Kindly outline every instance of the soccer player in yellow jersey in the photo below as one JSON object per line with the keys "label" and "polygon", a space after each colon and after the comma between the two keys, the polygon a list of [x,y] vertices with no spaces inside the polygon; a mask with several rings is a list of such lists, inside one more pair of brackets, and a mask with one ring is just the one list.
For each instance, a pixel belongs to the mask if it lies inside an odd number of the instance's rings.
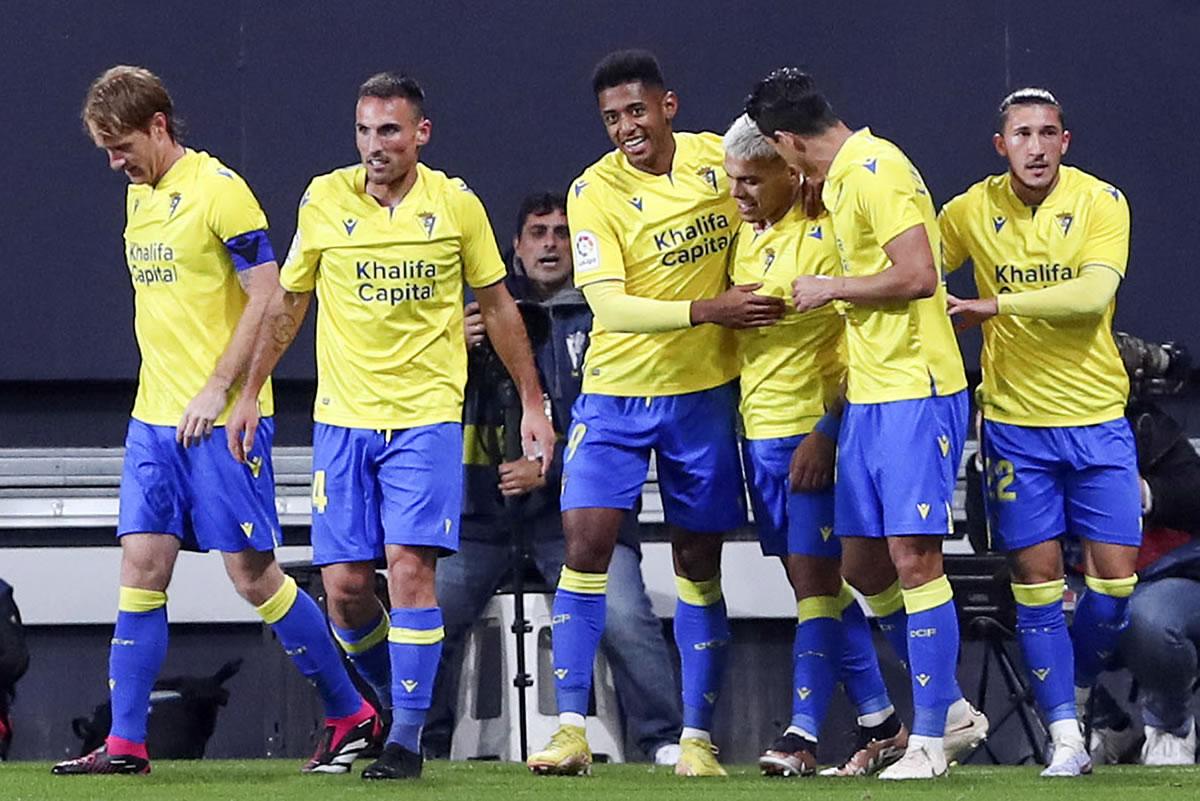
{"label": "soccer player in yellow jersey", "polygon": [[[977,740],[987,724],[961,697],[955,675],[958,646],[958,628],[952,593],[942,565],[942,539],[953,527],[951,504],[966,426],[967,404],[965,375],[946,308],[940,273],[940,241],[932,203],[919,172],[896,146],[864,129],[853,131],[838,118],[807,73],[784,67],[757,83],[745,109],[786,160],[811,180],[824,182],[821,199],[829,210],[843,274],[834,277],[801,275],[793,281],[793,299],[799,311],[816,309],[836,300],[846,305],[848,362],[847,403],[839,435],[835,497],[835,532],[842,538],[844,571],[850,582],[863,592],[881,617],[897,612],[898,600],[907,611],[907,657],[912,676],[914,720],[905,756],[879,774],[885,780],[931,778],[947,770],[945,730],[963,720]],[[893,588],[888,556],[899,576],[900,593]]]}
{"label": "soccer player in yellow jersey", "polygon": [[249,401],[263,416],[260,438],[242,465],[230,457],[218,432],[225,423],[234,390],[243,379],[278,273],[262,210],[244,180],[214,157],[182,146],[178,136],[172,100],[159,78],[144,68],[119,65],[106,71],[90,85],[82,117],[95,144],[107,153],[110,168],[124,173],[130,181],[126,204],[125,251],[135,295],[135,331],[142,358],[137,395],[126,439],[117,532],[122,550],[118,617],[110,651],[111,729],[105,745],[90,754],[54,765],[54,774],[150,773],[145,743],[149,696],[167,649],[166,592],[181,543],[198,550],[219,549],[238,594],[256,606],[301,671],[317,684],[328,716],[318,749],[304,771],[344,773],[380,725],[378,716],[355,689],[328,634],[319,607],[278,567],[272,551],[279,537],[271,462],[272,398],[270,386],[261,386]]}
{"label": "soccer player in yellow jersey", "polygon": [[[522,436],[529,459],[542,458],[544,471],[553,456],[554,434],[544,411],[542,391],[519,312],[502,281],[506,272],[483,206],[463,181],[423,166],[418,155],[432,133],[420,85],[410,77],[380,72],[360,86],[356,108],[356,137],[361,163],[313,178],[300,203],[297,231],[246,384],[229,424],[229,446],[239,459],[253,440],[258,415],[253,396],[294,336],[315,290],[318,299],[317,364],[312,490],[314,563],[321,565],[335,636],[380,698],[391,702],[394,720],[381,757],[362,772],[365,779],[407,779],[421,776],[420,732],[429,707],[444,631],[435,591],[436,559],[457,549],[462,496],[462,407],[467,361],[462,308],[464,281],[473,288],[491,342],[516,382],[523,410]],[[391,610],[383,610],[374,594],[375,559],[386,558]]]}
{"label": "soccer player in yellow jersey", "polygon": [[[1008,172],[986,178],[944,205],[940,221],[947,270],[972,260],[980,299],[950,299],[950,312],[968,326],[983,321],[982,386],[980,394],[990,530],[1009,555],[1022,651],[1037,699],[1050,725],[1055,753],[1043,776],[1073,776],[1091,772],[1091,763],[1076,719],[1108,656],[1112,654],[1136,580],[1135,565],[1140,538],[1140,489],[1134,440],[1124,412],[1129,386],[1111,331],[1115,294],[1126,269],[1130,230],[1129,209],[1124,195],[1110,184],[1060,162],[1071,142],[1058,101],[1045,89],[1029,88],[1014,92],[1002,101],[994,148],[1008,162]],[[1079,600],[1070,636],[1063,616],[1064,566],[1059,538],[1066,534],[1082,538],[1087,589]]]}
{"label": "soccer player in yellow jersey", "polygon": [[[899,758],[907,743],[907,731],[899,721],[882,680],[868,622],[840,573],[840,546],[834,530],[834,495],[831,487],[838,417],[825,411],[836,404],[845,372],[843,317],[830,304],[807,312],[790,312],[773,326],[738,331],[744,464],[762,552],[781,559],[796,596],[798,621],[793,652],[792,716],[788,727],[758,759],[765,775],[801,776],[815,773],[818,735],[836,684],[841,679],[858,713],[860,747],[847,765],[829,771],[833,776],[862,771]],[[736,120],[724,136],[725,168],[742,223],[737,230],[729,265],[733,284],[763,283],[758,293],[788,296],[793,278],[801,274],[833,276],[841,271],[828,214],[808,218],[801,198],[802,180],[745,114]]]}
{"label": "soccer player in yellow jersey", "polygon": [[593,657],[604,626],[607,569],[622,520],[639,497],[654,450],[666,519],[671,528],[679,600],[674,631],[681,654],[684,718],[678,774],[723,776],[709,734],[730,634],[719,579],[721,533],[744,523],[745,513],[734,423],[737,362],[732,333],[721,327],[769,325],[783,313],[783,299],[753,294],[758,283],[726,290],[726,258],[736,219],[723,171],[721,141],[718,135],[677,133],[671,130],[679,99],[666,88],[656,59],[647,51],[620,51],[606,56],[594,69],[593,87],[604,127],[616,148],[584,171],[568,189],[568,217],[573,239],[575,279],[595,314],[581,393],[575,405],[564,458],[562,504],[567,552],[554,606],[554,662],[560,727],[546,748],[529,756],[528,764],[535,773],[576,774],[591,770],[585,727]]}

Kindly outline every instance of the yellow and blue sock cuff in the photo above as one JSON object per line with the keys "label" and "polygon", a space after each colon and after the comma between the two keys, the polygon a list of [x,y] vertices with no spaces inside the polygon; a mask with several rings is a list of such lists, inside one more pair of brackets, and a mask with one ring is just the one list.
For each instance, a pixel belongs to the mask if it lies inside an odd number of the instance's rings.
{"label": "yellow and blue sock cuff", "polygon": [[1065,580],[1057,579],[1047,582],[1028,584],[1012,583],[1011,586],[1014,598],[1017,604],[1028,607],[1039,607],[1061,602],[1064,596],[1065,588]]}
{"label": "yellow and blue sock cuff", "polygon": [[942,575],[920,586],[902,591],[904,605],[906,612],[910,615],[930,610],[953,600],[953,592],[947,576]]}
{"label": "yellow and blue sock cuff", "polygon": [[382,642],[388,639],[390,627],[389,615],[381,609],[381,614],[377,623],[370,632],[356,642],[345,639],[334,630],[334,637],[345,652],[350,655],[354,655],[364,653]]}
{"label": "yellow and blue sock cuff", "polygon": [[421,645],[432,645],[442,641],[444,637],[444,626],[439,626],[432,629],[419,629],[391,626],[388,631],[387,637],[389,642],[398,644]]}
{"label": "yellow and blue sock cuff", "polygon": [[692,581],[683,577],[676,575],[675,579],[678,597],[684,603],[694,606],[710,606],[717,603],[722,599],[721,579],[719,574],[713,578],[702,581]]}
{"label": "yellow and blue sock cuff", "polygon": [[1090,576],[1085,576],[1085,583],[1089,589],[1105,595],[1117,598],[1127,598],[1132,594],[1138,581],[1136,574],[1125,578],[1106,579]]}
{"label": "yellow and blue sock cuff", "polygon": [[279,621],[292,609],[298,595],[299,590],[294,579],[290,576],[285,576],[283,582],[277,591],[264,603],[256,607],[256,611],[265,622],[270,625]]}
{"label": "yellow and blue sock cuff", "polygon": [[586,573],[574,570],[564,565],[560,573],[558,588],[577,593],[598,595],[596,594],[606,594],[608,573]]}
{"label": "yellow and blue sock cuff", "polygon": [[811,596],[801,599],[797,604],[797,618],[800,623],[819,618],[826,618],[841,620],[842,610],[844,606],[841,602],[840,596]]}
{"label": "yellow and blue sock cuff", "polygon": [[858,602],[852,587],[843,579],[839,594],[836,596],[838,601],[840,610],[844,610],[853,604]]}
{"label": "yellow and blue sock cuff", "polygon": [[119,590],[118,610],[124,612],[141,613],[153,611],[167,605],[167,596],[165,592],[122,586]]}
{"label": "yellow and blue sock cuff", "polygon": [[888,588],[877,594],[865,596],[865,600],[875,616],[880,618],[889,616],[903,609],[905,605],[903,593],[898,579]]}

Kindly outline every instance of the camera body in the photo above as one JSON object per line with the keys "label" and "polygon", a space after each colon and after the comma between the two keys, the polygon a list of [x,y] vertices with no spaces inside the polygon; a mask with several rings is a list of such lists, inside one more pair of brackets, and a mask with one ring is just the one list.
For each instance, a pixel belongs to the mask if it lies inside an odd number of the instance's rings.
{"label": "camera body", "polygon": [[1175,342],[1153,343],[1122,331],[1114,331],[1114,341],[1131,382],[1131,398],[1153,395],[1161,396],[1178,394],[1188,382],[1191,364],[1190,355],[1185,347]]}

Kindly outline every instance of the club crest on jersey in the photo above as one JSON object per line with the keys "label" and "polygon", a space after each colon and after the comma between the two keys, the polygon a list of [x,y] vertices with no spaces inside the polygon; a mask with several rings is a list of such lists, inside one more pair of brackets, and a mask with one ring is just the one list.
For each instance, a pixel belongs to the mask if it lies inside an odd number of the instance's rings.
{"label": "club crest on jersey", "polygon": [[719,188],[716,171],[712,166],[705,166],[697,170],[697,175],[703,179],[712,188],[714,192],[719,192]]}
{"label": "club crest on jersey", "polygon": [[168,218],[170,219],[178,209],[181,201],[181,193],[175,192],[170,194],[170,202]]}
{"label": "club crest on jersey", "polygon": [[994,229],[994,233],[999,233],[1006,223],[1006,217],[997,215],[993,217],[992,222]]}
{"label": "club crest on jersey", "polygon": [[1056,221],[1062,231],[1064,237],[1068,235],[1074,219],[1073,214],[1064,212],[1056,215]]}
{"label": "club crest on jersey", "polygon": [[346,218],[342,223],[346,232],[347,236],[352,235],[359,221],[351,218]]}
{"label": "club crest on jersey", "polygon": [[643,199],[640,197],[633,197],[629,199],[629,203],[640,212],[643,210]]}
{"label": "club crest on jersey", "polygon": [[431,238],[437,219],[436,215],[432,212],[420,212],[417,216],[421,223],[424,231],[425,231],[427,238]]}
{"label": "club crest on jersey", "polygon": [[772,266],[776,258],[776,251],[772,248],[767,248],[764,250],[763,269],[764,276]]}
{"label": "club crest on jersey", "polygon": [[579,180],[574,184],[573,188],[574,196],[579,197],[588,184],[586,180]]}

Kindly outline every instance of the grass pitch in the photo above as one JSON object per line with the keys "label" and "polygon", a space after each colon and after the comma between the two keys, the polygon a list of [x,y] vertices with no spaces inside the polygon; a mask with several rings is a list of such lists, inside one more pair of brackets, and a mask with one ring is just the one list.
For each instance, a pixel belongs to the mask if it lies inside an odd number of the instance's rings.
{"label": "grass pitch", "polygon": [[889,784],[873,779],[765,779],[752,766],[731,765],[728,779],[682,779],[663,768],[653,769],[644,765],[598,765],[590,778],[533,777],[519,764],[478,762],[428,762],[421,781],[365,783],[356,774],[337,776],[300,776],[298,760],[205,761],[191,762],[155,762],[151,776],[50,776],[48,763],[0,763],[0,801],[322,801],[377,798],[452,799],[459,801],[514,801],[518,799],[570,799],[574,801],[642,799],[701,801],[705,799],[802,799],[806,801],[1016,801],[1039,798],[1087,801],[1159,801],[1170,798],[1200,799],[1200,767],[1176,768],[1102,767],[1093,776],[1072,780],[1040,780],[1034,767],[956,767],[950,777],[932,782]]}

